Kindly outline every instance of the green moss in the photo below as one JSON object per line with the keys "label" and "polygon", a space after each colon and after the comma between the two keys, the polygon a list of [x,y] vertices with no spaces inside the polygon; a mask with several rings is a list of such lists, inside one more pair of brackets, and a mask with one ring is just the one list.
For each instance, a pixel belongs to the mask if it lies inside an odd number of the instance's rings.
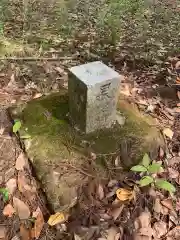
{"label": "green moss", "polygon": [[[31,135],[30,145],[27,149],[28,156],[32,161],[36,171],[37,175],[43,184],[49,200],[52,205],[58,205],[59,199],[61,199],[61,205],[67,204],[71,189],[84,182],[78,171],[72,172],[72,169],[67,169],[68,173],[66,177],[62,176],[57,185],[53,183],[52,173],[54,170],[62,172],[62,168],[58,168],[65,162],[82,169],[87,162],[87,153],[90,151],[97,153],[97,158],[94,162],[93,173],[100,178],[108,177],[108,167],[114,166],[114,153],[120,154],[122,165],[126,167],[130,167],[140,161],[143,154],[157,147],[160,141],[160,136],[158,130],[149,124],[153,124],[151,119],[140,114],[137,110],[126,101],[120,99],[118,105],[122,113],[126,118],[126,122],[124,126],[116,125],[111,129],[104,129],[88,135],[78,133],[71,126],[68,120],[68,98],[65,91],[62,91],[58,94],[54,94],[49,96],[34,100],[23,106],[11,111],[15,118],[21,118],[23,127],[20,132],[21,137],[26,132]],[[71,180],[73,176],[74,181]]]}
{"label": "green moss", "polygon": [[36,148],[39,155],[46,156],[54,156],[61,151],[61,156],[65,157],[69,157],[69,153],[73,154],[84,155],[86,150],[82,142],[87,141],[89,146],[98,154],[105,154],[117,151],[120,147],[121,143],[125,141],[128,143],[134,141],[134,145],[139,147],[144,146],[150,141],[145,141],[151,134],[151,138],[156,137],[158,138],[159,133],[158,133],[157,129],[150,126],[150,122],[153,124],[152,120],[146,116],[142,116],[136,108],[123,100],[119,100],[119,109],[126,118],[126,122],[124,126],[121,126],[117,124],[111,129],[104,129],[91,134],[86,135],[78,133],[71,127],[68,121],[68,98],[65,91],[62,91],[61,93],[41,98],[41,99],[34,100],[27,104],[27,105],[21,113],[19,117],[23,120],[23,131],[26,130],[32,136],[33,150],[34,153]]}

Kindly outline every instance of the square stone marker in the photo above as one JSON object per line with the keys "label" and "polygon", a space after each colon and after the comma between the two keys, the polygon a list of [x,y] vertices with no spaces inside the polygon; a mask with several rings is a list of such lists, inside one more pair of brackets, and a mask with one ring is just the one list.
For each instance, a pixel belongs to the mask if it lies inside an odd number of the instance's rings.
{"label": "square stone marker", "polygon": [[69,107],[70,119],[73,125],[77,128],[86,133],[94,132],[99,129],[107,128],[111,128],[114,123],[116,119],[116,108],[118,96],[119,87],[122,76],[115,71],[111,68],[99,61],[97,61],[73,67],[69,69],[69,80],[68,85],[69,103]]}

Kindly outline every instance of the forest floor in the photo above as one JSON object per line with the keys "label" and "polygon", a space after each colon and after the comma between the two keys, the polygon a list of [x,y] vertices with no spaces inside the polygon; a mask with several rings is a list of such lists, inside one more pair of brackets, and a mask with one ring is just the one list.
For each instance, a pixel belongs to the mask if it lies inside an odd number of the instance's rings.
{"label": "forest floor", "polygon": [[[6,193],[2,192],[1,205],[1,225],[0,232],[2,237],[8,232],[8,239],[33,239],[34,236],[41,239],[132,239],[133,234],[135,239],[179,239],[180,235],[179,208],[180,196],[179,190],[180,178],[179,172],[180,152],[180,127],[179,117],[180,117],[178,81],[177,74],[179,61],[178,57],[173,57],[166,60],[167,71],[165,76],[148,68],[147,69],[131,71],[125,63],[123,67],[124,80],[121,85],[121,94],[124,94],[130,101],[138,106],[139,111],[143,111],[151,115],[156,120],[158,128],[164,133],[164,137],[166,144],[166,148],[159,151],[156,161],[161,161],[164,167],[164,172],[159,175],[165,178],[176,186],[176,192],[173,196],[164,191],[160,191],[152,187],[143,190],[136,185],[132,180],[132,176],[130,173],[129,179],[119,182],[115,179],[109,179],[109,181],[101,182],[94,180],[90,186],[86,186],[86,192],[88,192],[86,203],[89,209],[89,215],[83,214],[76,219],[70,217],[67,221],[56,224],[55,228],[48,225],[47,220],[51,213],[46,202],[39,186],[34,177],[33,172],[28,163],[28,160],[18,139],[12,132],[12,124],[6,110],[11,106],[19,103],[26,102],[44,95],[48,92],[55,92],[62,87],[67,87],[67,74],[65,64],[67,64],[67,60],[55,61],[43,61],[15,63],[7,63],[1,72],[1,89],[0,93],[1,105],[1,184],[2,190],[8,190],[9,196],[7,200],[3,198]],[[42,76],[47,79],[56,79],[58,83],[55,81],[46,92],[40,91],[41,87],[37,83],[21,85],[19,72],[26,66],[25,77],[27,78],[29,73],[33,77],[33,73]],[[116,190],[121,186],[132,194],[132,189],[136,189],[136,197],[132,199],[125,197],[125,201],[116,201]],[[168,85],[166,81],[167,77],[172,79],[172,86]],[[118,65],[114,67],[122,73],[122,68],[118,69]],[[32,73],[26,69],[32,67]],[[28,221],[23,219],[28,217]],[[77,60],[73,60],[73,65],[76,61]],[[72,63],[71,59],[70,62],[69,67]],[[36,68],[37,72],[33,69]]]}
{"label": "forest floor", "polygon": [[[0,239],[17,240],[45,239],[106,240],[126,240],[130,239],[143,240],[159,239],[166,240],[175,240],[180,238],[180,171],[180,55],[167,53],[163,60],[148,61],[150,60],[136,59],[129,53],[129,41],[126,50],[122,52],[118,49],[105,44],[103,49],[96,46],[97,42],[93,42],[82,32],[77,38],[73,37],[67,41],[56,40],[56,33],[47,38],[38,37],[34,39],[38,29],[34,29],[34,35],[24,35],[27,40],[16,38],[22,33],[21,26],[23,14],[15,14],[13,21],[7,21],[0,43],[1,60],[0,73],[0,180],[1,187],[0,192]],[[13,134],[13,123],[8,113],[9,107],[20,104],[56,91],[61,88],[67,88],[67,68],[86,62],[96,60],[101,60],[125,76],[121,86],[120,92],[131,102],[137,105],[139,111],[145,112],[153,117],[156,121],[156,126],[162,132],[166,145],[164,149],[160,148],[155,162],[161,163],[165,170],[155,175],[164,178],[174,185],[176,190],[173,194],[150,187],[140,188],[133,179],[131,172],[128,178],[121,182],[112,178],[107,181],[98,182],[95,178],[84,190],[86,194],[84,212],[77,212],[79,207],[77,202],[72,206],[72,215],[67,218],[61,215],[55,215],[54,224],[48,224],[48,219],[53,213],[49,207],[47,200],[33,171],[31,164],[17,135]],[[120,188],[125,191],[123,200],[119,200],[116,191]],[[15,9],[21,12],[17,0],[11,7],[13,13]],[[94,32],[88,29],[93,37]],[[97,51],[91,51],[94,47]],[[165,51],[162,46],[161,52]],[[92,158],[97,158],[93,154]],[[174,41],[172,33],[172,41]],[[73,212],[76,208],[76,213]]]}

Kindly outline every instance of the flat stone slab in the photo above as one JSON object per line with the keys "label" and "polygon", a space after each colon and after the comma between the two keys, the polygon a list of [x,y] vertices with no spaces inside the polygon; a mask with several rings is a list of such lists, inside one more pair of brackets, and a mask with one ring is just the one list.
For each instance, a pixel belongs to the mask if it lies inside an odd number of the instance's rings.
{"label": "flat stone slab", "polygon": [[69,104],[70,118],[74,126],[86,133],[94,132],[98,129],[109,128],[115,123],[116,117],[116,108],[120,83],[122,76],[120,75],[111,68],[99,61],[97,61],[73,67],[68,70],[70,71],[69,78],[68,88],[69,94]]}
{"label": "flat stone slab", "polygon": [[[83,134],[74,130],[74,128],[69,124],[68,113],[68,98],[67,91],[62,90],[59,94],[55,94],[31,101],[27,104],[11,110],[13,117],[22,119],[22,128],[20,132],[21,137],[27,133],[31,135],[31,138],[24,141],[27,154],[31,160],[37,176],[41,182],[48,199],[55,211],[68,209],[79,195],[78,189],[83,185],[94,178],[103,179],[108,178],[109,174],[107,166],[111,169],[116,169],[114,164],[116,156],[120,156],[121,162],[120,167],[127,169],[133,165],[137,164],[141,160],[144,153],[149,152],[155,157],[159,149],[159,145],[163,146],[163,141],[157,128],[150,126],[155,124],[152,119],[143,115],[132,105],[125,100],[121,99],[118,100],[118,108],[123,114],[126,119],[124,126],[117,124],[111,129],[100,130],[89,134]],[[113,170],[114,178],[121,179],[124,173],[122,170]],[[93,162],[93,168],[89,163],[89,152],[95,153],[97,157]]]}

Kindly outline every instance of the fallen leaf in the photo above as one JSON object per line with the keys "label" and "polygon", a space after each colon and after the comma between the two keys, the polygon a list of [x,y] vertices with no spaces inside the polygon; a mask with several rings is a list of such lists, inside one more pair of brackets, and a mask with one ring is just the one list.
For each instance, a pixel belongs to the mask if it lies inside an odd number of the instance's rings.
{"label": "fallen leaf", "polygon": [[34,193],[36,192],[36,187],[34,186],[29,185],[31,184],[30,181],[26,176],[24,172],[25,171],[19,171],[18,174],[18,188],[21,193],[25,193],[27,191]]}
{"label": "fallen leaf", "polygon": [[119,188],[119,190],[118,188],[116,192],[117,198],[121,201],[132,200],[134,197],[134,191],[132,190],[128,190],[124,188]]}
{"label": "fallen leaf", "polygon": [[137,217],[139,228],[139,229],[142,228],[146,228],[150,226],[151,219],[151,215],[149,211],[144,211],[146,212],[142,212],[138,218]]}
{"label": "fallen leaf", "polygon": [[91,152],[90,155],[90,156],[92,160],[96,160],[97,157],[95,153]]}
{"label": "fallen leaf", "polygon": [[6,239],[6,234],[7,230],[6,227],[1,225],[0,228],[0,239],[2,240],[6,240],[7,238]]}
{"label": "fallen leaf", "polygon": [[152,240],[152,237],[140,235],[136,233],[133,238],[133,240]]}
{"label": "fallen leaf", "polygon": [[169,128],[165,128],[163,131],[164,135],[171,139],[173,138],[174,132]]}
{"label": "fallen leaf", "polygon": [[173,240],[178,239],[180,239],[180,226],[177,226],[175,227],[167,233],[166,237],[172,237]]}
{"label": "fallen leaf", "polygon": [[3,134],[5,130],[5,128],[1,127],[0,128],[0,135],[4,135]]}
{"label": "fallen leaf", "polygon": [[104,190],[102,185],[100,184],[99,183],[97,190],[97,194],[99,199],[102,200],[104,197]]}
{"label": "fallen leaf", "polygon": [[3,215],[5,216],[12,217],[15,212],[15,210],[11,204],[7,204],[9,205],[6,205],[3,211]]}
{"label": "fallen leaf", "polygon": [[180,100],[180,91],[177,91],[177,95],[179,100]]}
{"label": "fallen leaf", "polygon": [[118,233],[118,229],[114,227],[112,227],[109,229],[108,230],[107,240],[115,240],[115,238]]}
{"label": "fallen leaf", "polygon": [[140,235],[152,237],[154,232],[152,228],[150,227],[144,227],[146,228],[141,228],[138,230],[138,234]]}
{"label": "fallen leaf", "polygon": [[121,214],[124,208],[124,204],[123,203],[120,207],[113,209],[108,213],[113,217],[114,221],[117,220],[117,219]]}
{"label": "fallen leaf", "polygon": [[166,200],[162,200],[161,203],[162,205],[170,210],[171,210],[175,209],[173,207],[173,203],[171,199],[164,199]]}
{"label": "fallen leaf", "polygon": [[160,213],[164,215],[168,215],[169,213],[169,209],[163,206],[161,203],[159,198],[156,198],[155,201],[153,208],[154,211],[159,214]]}
{"label": "fallen leaf", "polygon": [[154,236],[158,238],[160,238],[167,233],[167,224],[165,222],[161,221],[157,222],[155,222],[153,227],[154,231]]}
{"label": "fallen leaf", "polygon": [[79,235],[75,234],[74,235],[74,240],[82,240],[82,239]]}
{"label": "fallen leaf", "polygon": [[19,199],[15,197],[13,197],[13,205],[15,209],[15,210],[17,213],[20,219],[28,219],[30,215],[30,211],[28,206],[22,201]]}
{"label": "fallen leaf", "polygon": [[110,188],[111,188],[118,184],[118,181],[113,179],[109,181],[108,186]]}
{"label": "fallen leaf", "polygon": [[176,202],[176,211],[180,211],[180,198],[178,198]]}
{"label": "fallen leaf", "polygon": [[30,230],[25,227],[24,224],[21,224],[20,227],[20,232],[21,240],[30,240],[31,238]]}
{"label": "fallen leaf", "polygon": [[65,214],[61,212],[58,212],[53,215],[51,215],[48,221],[48,224],[51,226],[53,226],[57,224],[64,223],[68,218],[69,217]]}
{"label": "fallen leaf", "polygon": [[34,227],[31,232],[32,232],[31,237],[38,239],[43,228],[44,224],[44,219],[41,209],[40,210],[39,206],[35,212],[33,212],[33,217],[37,218],[36,219],[34,225]]}
{"label": "fallen leaf", "polygon": [[28,160],[25,155],[24,153],[20,153],[16,161],[16,166],[15,166],[17,170],[24,170],[25,167],[28,167]]}
{"label": "fallen leaf", "polygon": [[120,89],[120,93],[126,96],[130,96],[131,94],[130,88],[129,84],[125,83],[123,83]]}
{"label": "fallen leaf", "polygon": [[59,74],[60,72],[60,75],[64,73],[64,69],[60,67],[55,67],[55,69]]}
{"label": "fallen leaf", "polygon": [[168,170],[169,177],[172,179],[174,179],[178,178],[179,174],[179,171],[178,171],[173,168],[169,167]]}
{"label": "fallen leaf", "polygon": [[155,106],[151,104],[147,107],[146,112],[149,112],[153,113],[156,107],[157,106]]}
{"label": "fallen leaf", "polygon": [[13,178],[9,180],[8,181],[6,184],[6,188],[11,195],[14,193],[17,187],[17,182],[15,178]]}
{"label": "fallen leaf", "polygon": [[33,97],[33,99],[36,99],[41,97],[42,95],[42,93],[36,93]]}
{"label": "fallen leaf", "polygon": [[169,161],[167,163],[169,167],[172,166],[173,168],[173,165],[180,163],[180,157],[176,156],[174,157],[173,157],[167,160]]}

